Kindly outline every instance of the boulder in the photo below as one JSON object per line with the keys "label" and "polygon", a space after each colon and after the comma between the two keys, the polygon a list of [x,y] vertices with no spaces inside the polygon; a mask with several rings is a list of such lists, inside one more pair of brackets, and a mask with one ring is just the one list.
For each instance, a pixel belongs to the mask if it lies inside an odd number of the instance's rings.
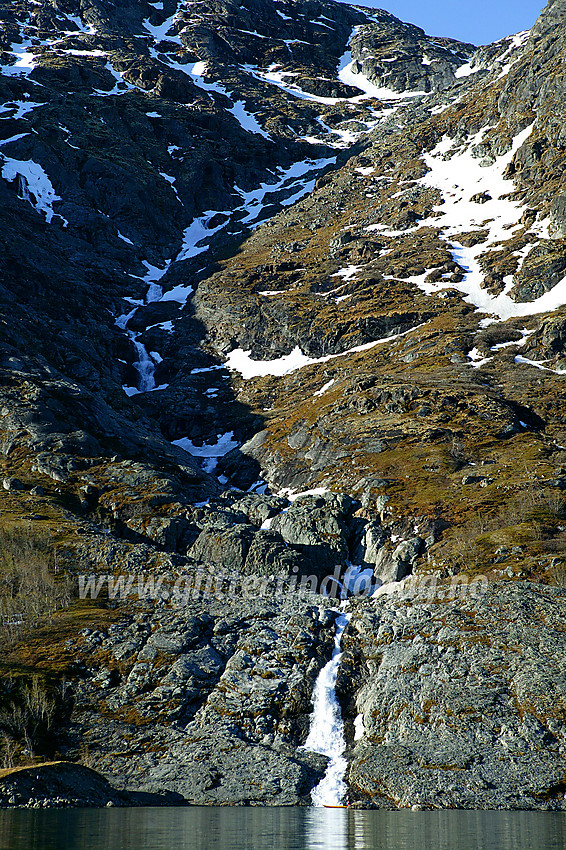
{"label": "boulder", "polygon": [[320,496],[304,496],[295,500],[287,510],[275,518],[271,524],[271,530],[279,533],[283,539],[302,555],[316,574],[333,573],[336,565],[345,563],[348,557],[348,533],[347,518],[353,502],[347,497],[328,493]]}
{"label": "boulder", "polygon": [[8,491],[20,491],[24,489],[24,486],[20,479],[16,477],[8,477],[3,479],[3,488]]}
{"label": "boulder", "polygon": [[190,557],[199,563],[216,567],[227,572],[240,572],[244,567],[245,563],[256,528],[250,525],[238,524],[230,528],[220,528],[208,527],[202,530],[197,538],[187,552]]}
{"label": "boulder", "polygon": [[119,791],[111,786],[107,779],[92,769],[68,762],[58,761],[24,767],[19,767],[0,770],[0,808],[20,807],[35,808],[100,807],[131,804],[132,800],[129,794]]}
{"label": "boulder", "polygon": [[[393,550],[388,546],[381,545],[377,550],[374,568],[374,577],[384,584],[399,581],[411,573],[416,565],[418,556],[423,546],[423,541],[418,536],[398,543]],[[375,543],[373,549],[375,552]]]}

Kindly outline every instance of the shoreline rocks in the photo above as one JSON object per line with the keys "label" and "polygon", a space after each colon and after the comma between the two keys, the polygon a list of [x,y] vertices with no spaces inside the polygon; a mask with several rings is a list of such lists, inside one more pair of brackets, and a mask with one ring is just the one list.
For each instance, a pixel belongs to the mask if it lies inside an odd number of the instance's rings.
{"label": "shoreline rocks", "polygon": [[[346,714],[349,746],[347,779],[350,799],[365,806],[384,808],[444,808],[565,810],[566,804],[566,674],[563,662],[566,628],[566,590],[519,582],[501,582],[485,586],[485,593],[444,599],[417,591],[410,598],[397,594],[352,604],[353,616],[342,642],[346,652],[337,685]],[[363,735],[354,741],[354,719],[361,716]]]}

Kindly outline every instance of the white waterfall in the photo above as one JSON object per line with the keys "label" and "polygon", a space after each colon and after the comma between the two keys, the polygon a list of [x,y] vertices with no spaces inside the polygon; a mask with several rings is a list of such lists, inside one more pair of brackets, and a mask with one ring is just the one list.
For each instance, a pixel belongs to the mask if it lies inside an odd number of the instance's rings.
{"label": "white waterfall", "polygon": [[313,805],[319,807],[326,805],[341,805],[347,789],[344,780],[346,767],[344,729],[340,706],[337,700],[335,691],[338,669],[342,655],[341,646],[342,635],[350,618],[351,614],[340,614],[336,620],[335,646],[331,659],[321,671],[316,681],[313,696],[314,705],[309,734],[304,748],[327,756],[330,760],[324,777],[311,794]]}
{"label": "white waterfall", "polygon": [[139,375],[139,392],[145,392],[153,390],[155,386],[154,371],[155,373],[155,364],[144,345],[135,337],[138,335],[132,335],[132,339],[136,348],[139,360],[133,365]]}
{"label": "white waterfall", "polygon": [[[136,305],[130,312],[117,318],[115,324],[126,332],[136,349],[138,359],[133,365],[139,376],[138,387],[123,386],[125,393],[130,396],[156,389],[154,374],[156,364],[141,341],[139,341],[140,331],[127,330],[127,324],[137,311],[138,307],[142,305],[141,301],[134,302]],[[148,284],[148,288],[145,299],[145,304],[149,304],[160,300],[162,296],[162,287],[156,282],[165,274],[171,261],[167,261],[165,268],[161,270],[156,267],[150,265],[147,261],[143,261],[148,269],[145,279]]]}

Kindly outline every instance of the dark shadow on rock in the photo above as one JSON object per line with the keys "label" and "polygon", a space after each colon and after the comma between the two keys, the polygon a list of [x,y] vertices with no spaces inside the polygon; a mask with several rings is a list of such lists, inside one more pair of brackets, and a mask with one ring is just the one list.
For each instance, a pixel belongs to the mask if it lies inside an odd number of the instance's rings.
{"label": "dark shadow on rock", "polygon": [[142,807],[155,807],[186,806],[190,805],[184,797],[180,794],[172,791],[168,791],[162,794],[145,792],[131,792],[124,792],[126,796],[127,804]]}

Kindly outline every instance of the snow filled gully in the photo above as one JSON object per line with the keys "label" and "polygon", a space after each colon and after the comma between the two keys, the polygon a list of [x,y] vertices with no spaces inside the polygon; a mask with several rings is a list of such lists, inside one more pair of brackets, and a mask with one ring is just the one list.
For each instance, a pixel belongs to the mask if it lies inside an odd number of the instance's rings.
{"label": "snow filled gully", "polygon": [[[182,245],[174,258],[166,261],[164,268],[158,268],[143,260],[148,272],[143,278],[148,287],[145,297],[141,300],[127,298],[133,309],[116,319],[116,324],[130,339],[136,350],[137,360],[132,364],[138,375],[136,386],[123,385],[123,391],[129,396],[165,389],[169,384],[156,385],[155,371],[162,358],[159,352],[147,350],[143,343],[143,331],[129,329],[128,324],[138,308],[156,301],[177,301],[180,311],[194,291],[191,285],[179,285],[164,292],[163,280],[172,265],[208,252],[215,234],[235,220],[252,231],[266,220],[264,211],[277,202],[283,207],[291,206],[313,190],[316,179],[327,166],[335,164],[336,157],[298,160],[287,167],[279,166],[271,173],[270,182],[262,182],[251,190],[233,186],[235,208],[222,211],[208,210],[195,218],[183,232]],[[220,94],[231,99],[233,104],[229,109],[245,131],[272,141],[269,135],[260,125],[255,116],[247,111],[244,102],[235,98],[221,83],[208,79],[206,62],[198,61],[189,66],[167,59],[170,67],[187,74],[198,87],[208,92],[211,97]],[[240,371],[246,379],[261,373],[282,375],[311,363],[324,362],[331,357],[312,360],[297,349],[279,362],[256,363],[250,359],[249,352],[232,351],[222,369]],[[343,100],[360,103],[378,95],[388,100],[407,101],[411,92],[404,97],[396,93],[376,88],[361,74],[355,74],[351,54],[347,51],[337,64],[337,78],[357,88],[361,94]],[[218,459],[236,444],[231,433],[217,435],[216,442],[196,447],[187,436],[175,442],[199,460],[205,471],[214,472]],[[158,27],[153,26],[147,18],[143,24],[147,34],[155,40],[155,47],[150,47],[150,55],[156,55],[157,43],[164,38],[181,45],[181,37],[170,33],[177,17],[177,11]],[[336,146],[347,147],[354,143],[362,133],[374,128],[391,110],[378,115],[368,103],[368,119],[365,123],[365,130],[359,133],[337,131],[322,125],[329,134],[338,133],[342,139]],[[250,67],[244,67],[252,76],[278,84],[291,96],[315,97],[300,92],[295,85],[287,85],[286,75],[263,73]],[[356,352],[393,339],[389,337],[355,349],[344,354]],[[169,321],[159,325],[163,330],[173,332],[173,323]],[[160,171],[162,177],[174,186],[174,178]],[[128,236],[118,232],[118,237],[132,245]],[[320,99],[324,102],[337,102],[344,99]],[[124,84],[119,75],[116,83]],[[146,113],[156,117],[159,113]]]}
{"label": "snow filled gully", "polygon": [[336,630],[334,648],[331,659],[322,669],[316,681],[313,693],[313,710],[310,729],[304,748],[328,757],[329,761],[324,777],[311,793],[312,802],[315,807],[334,806],[342,806],[347,789],[344,779],[347,763],[344,753],[346,748],[341,710],[336,695],[336,684],[338,671],[342,655],[341,642],[344,631],[350,619],[350,614],[340,613],[335,620]]}

